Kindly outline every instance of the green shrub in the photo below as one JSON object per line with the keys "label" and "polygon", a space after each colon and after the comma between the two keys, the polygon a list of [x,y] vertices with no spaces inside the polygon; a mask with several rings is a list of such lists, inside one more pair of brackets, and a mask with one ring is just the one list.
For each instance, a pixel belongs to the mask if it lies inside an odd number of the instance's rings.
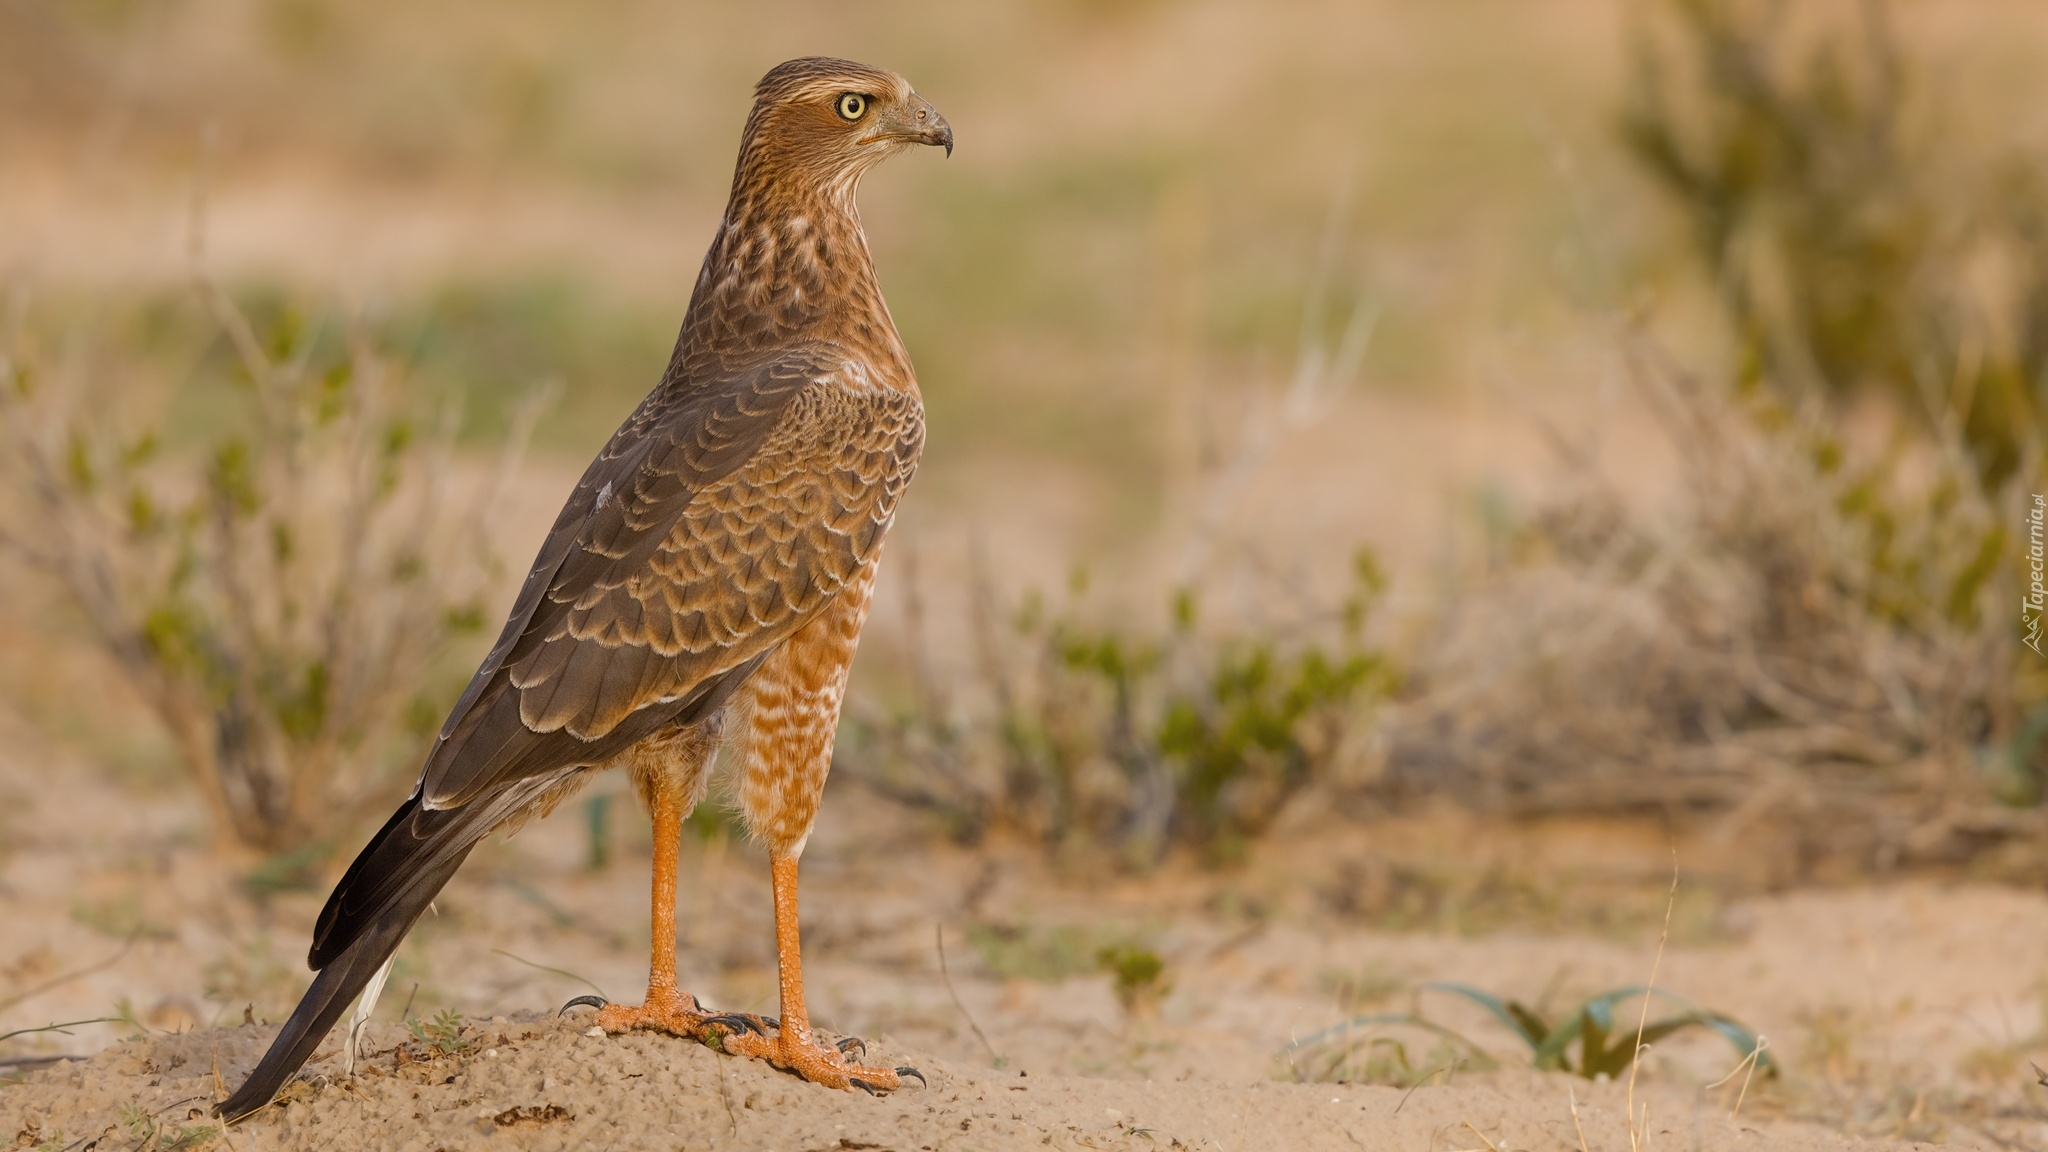
{"label": "green shrub", "polygon": [[[192,379],[174,388],[130,348],[54,363],[18,308],[13,330],[0,335],[1,542],[11,556],[54,578],[81,612],[92,638],[170,732],[187,773],[209,805],[218,839],[272,854],[301,850],[388,801],[385,772],[413,765],[459,685],[436,681],[438,659],[454,641],[481,631],[488,581],[499,571],[483,532],[488,503],[499,488],[481,468],[464,477],[451,445],[455,420],[431,418],[404,401],[399,375],[362,327],[333,329],[318,315],[277,302],[247,314],[215,285],[201,281],[197,301],[212,327]],[[187,435],[166,435],[168,395],[206,396],[205,420]],[[261,888],[290,887],[309,866],[303,857],[282,857],[254,880]]]}
{"label": "green shrub", "polygon": [[979,708],[958,707],[951,694],[929,690],[912,706],[886,715],[873,708],[855,714],[850,734],[858,771],[895,796],[942,813],[960,835],[971,839],[996,826],[1021,830],[1056,848],[1109,851],[1134,865],[1150,864],[1176,842],[1196,848],[1214,861],[1232,858],[1302,790],[1326,783],[1355,747],[1368,710],[1396,684],[1389,661],[1363,639],[1364,625],[1385,582],[1370,551],[1355,561],[1351,594],[1334,610],[1315,612],[1292,628],[1202,627],[1195,594],[1184,590],[1172,597],[1165,626],[1151,632],[1091,622],[1082,612],[1087,580],[1077,575],[1065,611],[1053,612],[1037,594],[1027,595],[1004,630],[985,621],[976,629],[981,648]]}

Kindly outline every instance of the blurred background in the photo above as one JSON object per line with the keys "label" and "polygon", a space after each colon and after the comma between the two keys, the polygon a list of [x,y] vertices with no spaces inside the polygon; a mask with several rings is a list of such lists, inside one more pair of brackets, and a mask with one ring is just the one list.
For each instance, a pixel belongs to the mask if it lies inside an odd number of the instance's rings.
{"label": "blurred background", "polygon": [[[2042,881],[2048,697],[2028,552],[2048,394],[2048,10],[2016,0],[1820,2],[1021,0],[997,4],[397,4],[382,0],[0,0],[0,422],[0,727],[0,1027],[114,1015],[115,1021],[5,1042],[22,1064],[143,1030],[276,1018],[297,996],[297,952],[329,883],[399,799],[582,465],[659,376],[723,198],[754,79],[791,55],[841,54],[902,71],[956,126],[956,155],[908,155],[868,177],[861,206],[879,272],[925,391],[930,449],[899,519],[847,709],[819,845],[820,928],[825,1014],[980,1053],[948,1008],[927,1020],[863,986],[879,970],[933,972],[930,925],[957,930],[956,969],[1008,1052],[1065,1035],[1051,999],[1105,997],[1087,1069],[1114,1076],[1165,1058],[1129,1029],[1192,1027],[1198,989],[1241,980],[1219,956],[1264,946],[1297,1037],[1465,964],[1505,997],[1595,995],[1638,970],[1660,928],[1699,954],[1695,995],[1782,1033],[1792,1080],[1862,1093],[1783,1095],[1781,1107],[1918,1134],[1930,1090],[1963,1116],[2038,1047],[2041,1028],[1968,1024],[1968,996],[1909,1019],[1821,985],[1759,987],[1712,975],[1737,947],[1800,953],[1838,913],[1844,942],[1931,932],[1870,893],[1962,884],[1982,917],[2048,919],[2013,888]],[[554,996],[560,968],[626,993],[644,962],[646,823],[616,781],[515,841],[481,852],[404,954],[391,1019]],[[743,1007],[772,987],[761,863],[716,802],[693,817],[684,966],[713,999]],[[2041,998],[2038,962],[1989,950],[1984,973],[1899,967],[1898,988],[1974,988],[2023,1017]],[[1407,1082],[1428,1062],[1342,1036],[1275,1074]],[[1929,1044],[1926,1069],[1862,1061],[1865,1038],[1890,1027]],[[1541,962],[1430,942],[1541,938]],[[1850,903],[1786,913],[1816,885]]]}

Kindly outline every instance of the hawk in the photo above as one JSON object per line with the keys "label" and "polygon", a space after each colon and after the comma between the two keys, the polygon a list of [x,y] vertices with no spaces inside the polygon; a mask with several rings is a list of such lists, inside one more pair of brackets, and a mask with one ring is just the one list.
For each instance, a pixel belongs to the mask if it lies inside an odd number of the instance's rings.
{"label": "hawk", "polygon": [[[828,1087],[891,1091],[916,1070],[862,1066],[811,1033],[802,985],[797,914],[798,862],[817,816],[849,668],[870,603],[883,541],[924,445],[923,409],[913,370],[878,285],[854,199],[863,172],[914,145],[953,146],[951,126],[901,75],[844,60],[805,57],[773,67],[756,86],[729,197],[663,377],[590,464],[554,523],[494,645],[444,724],[416,788],[350,865],[318,917],[308,959],[317,976],[255,1071],[216,1111],[231,1122],[262,1108],[307,1060],[358,993],[373,1002],[399,943],[482,837],[549,812],[599,771],[623,767],[653,817],[652,942],[647,999],[637,1007],[594,1002],[605,1030],[658,1029],[766,1060]],[[738,791],[747,825],[770,853],[780,985],[780,1018],[711,1013],[676,985],[674,911],[681,822],[701,799],[729,718],[744,753]]]}

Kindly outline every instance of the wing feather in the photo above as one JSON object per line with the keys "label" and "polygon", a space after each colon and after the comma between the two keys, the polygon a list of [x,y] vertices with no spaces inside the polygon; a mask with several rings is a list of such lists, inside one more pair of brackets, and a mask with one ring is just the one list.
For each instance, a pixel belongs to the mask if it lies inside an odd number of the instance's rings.
{"label": "wing feather", "polygon": [[870,386],[865,372],[836,347],[813,345],[707,382],[664,404],[659,390],[623,428],[586,473],[543,547],[507,627],[447,724],[422,778],[426,810],[451,809],[527,775],[602,761],[624,721],[651,709],[678,709],[699,687],[765,654],[829,601],[873,554],[922,447],[922,411],[914,394]]}

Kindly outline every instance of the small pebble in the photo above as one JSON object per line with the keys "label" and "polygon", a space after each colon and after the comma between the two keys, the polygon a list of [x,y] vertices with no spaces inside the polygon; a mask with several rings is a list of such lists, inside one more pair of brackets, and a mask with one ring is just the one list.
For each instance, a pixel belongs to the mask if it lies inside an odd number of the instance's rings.
{"label": "small pebble", "polygon": [[586,1037],[599,1038],[603,1038],[606,1034],[602,1027],[594,1026],[583,1033]]}

